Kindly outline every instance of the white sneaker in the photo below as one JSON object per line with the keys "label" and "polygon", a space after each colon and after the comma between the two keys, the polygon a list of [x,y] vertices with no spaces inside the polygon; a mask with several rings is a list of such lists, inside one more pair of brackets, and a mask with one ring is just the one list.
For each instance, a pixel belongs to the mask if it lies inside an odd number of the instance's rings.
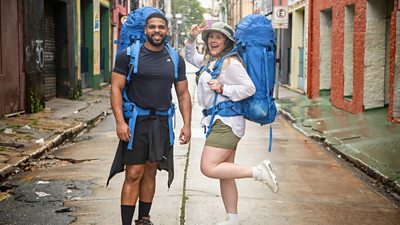
{"label": "white sneaker", "polygon": [[255,179],[257,180],[255,181],[260,181],[267,185],[270,188],[273,193],[277,193],[279,190],[278,182],[276,177],[274,173],[273,174],[273,169],[271,164],[269,160],[266,159],[260,163],[256,168],[260,170],[261,171],[261,175]]}
{"label": "white sneaker", "polygon": [[215,225],[239,225],[239,221],[238,220],[234,221],[229,220],[225,220],[225,221],[220,222]]}

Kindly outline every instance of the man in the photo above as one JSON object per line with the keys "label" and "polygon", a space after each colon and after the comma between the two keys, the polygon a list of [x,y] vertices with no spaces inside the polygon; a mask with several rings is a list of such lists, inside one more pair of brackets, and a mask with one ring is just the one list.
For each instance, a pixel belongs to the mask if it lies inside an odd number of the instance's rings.
{"label": "man", "polygon": [[[170,117],[158,114],[158,112],[166,112],[170,109],[172,97],[171,92],[172,84],[174,84],[183,120],[183,124],[179,137],[180,144],[185,144],[189,142],[191,135],[190,127],[191,115],[191,102],[185,72],[185,62],[180,56],[178,79],[174,79],[174,63],[164,44],[168,31],[168,20],[161,13],[154,13],[147,16],[145,29],[146,41],[141,48],[139,55],[138,74],[131,74],[131,80],[128,84],[126,95],[136,106],[150,111],[150,115],[138,116],[135,125],[132,149],[127,147],[131,137],[131,133],[128,124],[123,115],[123,98],[122,93],[127,83],[127,75],[129,68],[130,57],[125,49],[118,55],[112,75],[111,94],[111,103],[116,123],[116,130],[120,143],[118,148],[122,153],[120,159],[125,166],[125,178],[121,195],[121,216],[123,225],[131,224],[136,202],[139,196],[139,215],[134,224],[154,224],[150,221],[149,214],[155,191],[155,176],[161,162],[168,157],[172,161],[172,148],[170,144],[169,123]],[[120,167],[117,172],[121,171]]]}

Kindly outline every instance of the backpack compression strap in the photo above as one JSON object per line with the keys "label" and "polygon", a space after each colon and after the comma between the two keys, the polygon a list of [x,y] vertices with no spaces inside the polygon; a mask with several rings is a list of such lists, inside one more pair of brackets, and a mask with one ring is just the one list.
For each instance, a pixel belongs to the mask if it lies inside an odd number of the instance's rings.
{"label": "backpack compression strap", "polygon": [[127,83],[129,83],[131,79],[132,70],[135,76],[138,72],[138,67],[139,53],[142,45],[140,42],[140,36],[139,38],[138,36],[134,38],[134,44],[133,44],[127,48],[127,55],[130,56],[129,71],[128,69],[127,79]]}
{"label": "backpack compression strap", "polygon": [[[269,142],[269,146],[268,151],[271,152],[272,150],[272,126],[270,123],[270,129]],[[268,92],[266,93],[269,93],[273,90],[269,90],[270,84],[269,85],[269,80],[268,76],[266,80],[267,82],[267,90]],[[267,59],[267,48],[265,48],[264,47],[263,52],[264,59]],[[267,60],[264,60],[264,68],[266,71],[268,67],[267,62],[268,64]],[[270,99],[267,95],[268,106],[270,106]]]}

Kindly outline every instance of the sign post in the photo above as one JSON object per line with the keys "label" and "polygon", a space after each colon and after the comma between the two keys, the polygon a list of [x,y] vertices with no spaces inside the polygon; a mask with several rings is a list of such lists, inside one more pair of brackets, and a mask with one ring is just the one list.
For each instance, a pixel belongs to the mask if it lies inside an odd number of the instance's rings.
{"label": "sign post", "polygon": [[280,78],[281,66],[282,48],[281,50],[282,42],[282,29],[287,29],[288,27],[288,0],[274,0],[272,21],[274,29],[277,29],[277,62],[277,67],[275,70],[275,78],[276,82],[275,93],[275,98],[279,100],[279,88]]}

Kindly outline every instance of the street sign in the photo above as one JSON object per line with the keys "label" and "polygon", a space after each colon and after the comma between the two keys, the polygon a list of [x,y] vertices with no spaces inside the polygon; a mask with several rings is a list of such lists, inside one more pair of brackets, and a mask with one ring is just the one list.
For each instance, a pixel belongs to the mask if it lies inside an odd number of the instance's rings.
{"label": "street sign", "polygon": [[260,14],[263,15],[268,15],[272,14],[272,0],[254,0],[253,7],[254,5],[253,9],[254,13]]}
{"label": "street sign", "polygon": [[273,27],[276,29],[287,29],[288,27],[288,5],[287,0],[274,0],[273,17],[272,15]]}

